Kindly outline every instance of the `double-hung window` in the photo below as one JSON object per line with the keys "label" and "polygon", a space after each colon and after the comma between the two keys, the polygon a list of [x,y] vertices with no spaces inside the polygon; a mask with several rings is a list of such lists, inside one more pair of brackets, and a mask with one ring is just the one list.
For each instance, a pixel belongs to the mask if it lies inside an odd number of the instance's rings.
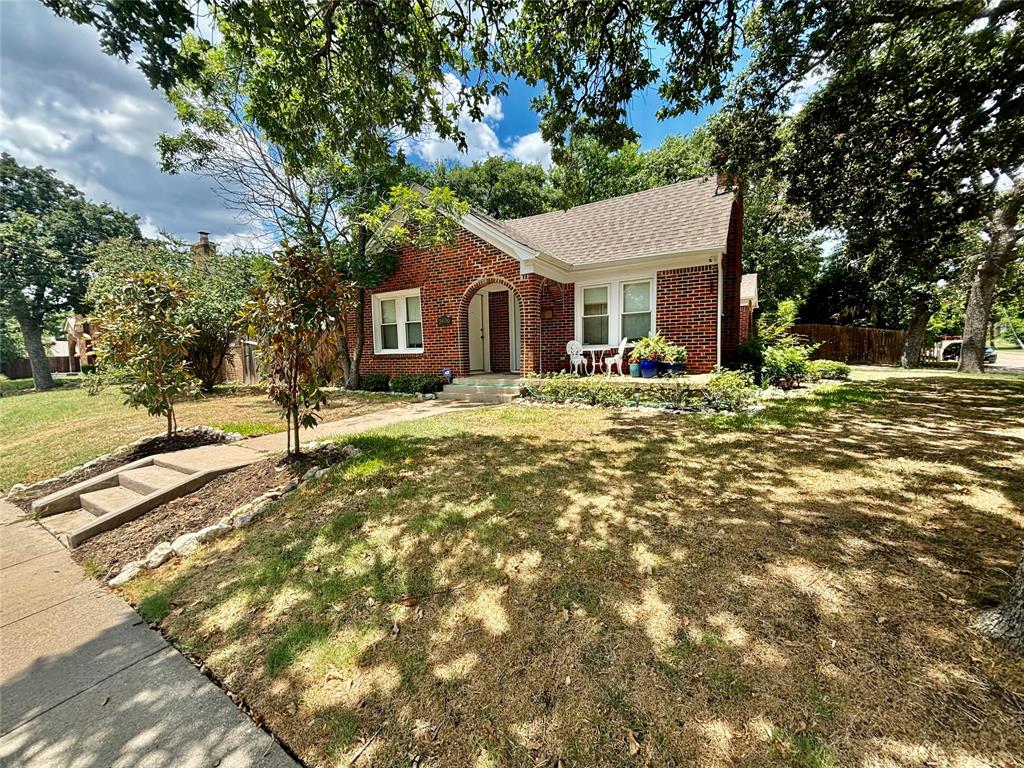
{"label": "double-hung window", "polygon": [[611,282],[600,285],[578,286],[576,296],[576,337],[588,348],[617,347],[624,336],[630,344],[655,331],[654,282],[653,277]]}
{"label": "double-hung window", "polygon": [[621,324],[621,336],[627,338],[631,343],[650,334],[652,330],[651,317],[651,280],[622,283]]}
{"label": "double-hung window", "polygon": [[607,345],[609,336],[609,286],[596,286],[583,288],[582,324],[583,328],[583,345]]}
{"label": "double-hung window", "polygon": [[374,351],[379,354],[397,353],[418,353],[423,351],[423,337],[420,289],[374,294],[372,304]]}

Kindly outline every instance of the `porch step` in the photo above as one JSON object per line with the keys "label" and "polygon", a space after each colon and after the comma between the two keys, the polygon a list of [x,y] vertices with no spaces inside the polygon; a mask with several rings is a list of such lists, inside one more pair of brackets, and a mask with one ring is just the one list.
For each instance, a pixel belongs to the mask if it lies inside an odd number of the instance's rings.
{"label": "porch step", "polygon": [[468,378],[461,378],[453,379],[453,386],[479,387],[485,391],[489,391],[498,388],[513,389],[517,391],[523,386],[525,379],[519,376],[514,374],[506,376],[488,374],[484,375],[472,376]]}
{"label": "porch step", "polygon": [[177,470],[154,465],[150,465],[122,472],[119,476],[119,484],[123,487],[142,495],[147,495],[157,490],[175,485],[188,477],[190,473],[184,473]]}
{"label": "porch step", "polygon": [[81,494],[79,501],[83,509],[97,517],[122,510],[141,500],[144,496],[128,488],[120,486],[106,488]]}
{"label": "porch step", "polygon": [[507,403],[519,396],[519,389],[464,385],[453,384],[444,386],[446,387],[436,395],[438,400],[456,401],[490,404]]}

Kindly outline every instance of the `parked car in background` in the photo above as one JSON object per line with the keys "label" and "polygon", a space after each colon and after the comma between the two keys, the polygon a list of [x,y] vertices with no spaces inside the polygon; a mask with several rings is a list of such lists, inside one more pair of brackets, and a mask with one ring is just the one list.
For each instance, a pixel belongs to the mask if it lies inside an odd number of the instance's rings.
{"label": "parked car in background", "polygon": [[[942,350],[942,361],[957,361],[960,357],[962,342],[957,341],[949,344]],[[988,345],[985,349],[983,359],[986,364],[995,364],[997,357],[995,350]]]}

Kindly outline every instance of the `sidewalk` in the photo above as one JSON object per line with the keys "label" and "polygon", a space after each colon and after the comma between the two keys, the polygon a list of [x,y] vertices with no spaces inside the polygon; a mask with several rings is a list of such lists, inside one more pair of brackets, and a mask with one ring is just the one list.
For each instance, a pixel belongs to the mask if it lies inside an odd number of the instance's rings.
{"label": "sidewalk", "polygon": [[[479,404],[454,401],[427,400],[398,407],[323,423],[312,429],[300,429],[300,444],[315,440],[322,440],[333,437],[386,427],[394,424],[481,407]],[[285,452],[287,445],[287,433],[281,432],[243,440],[232,444],[238,446],[264,452]]]}
{"label": "sidewalk", "polygon": [[0,764],[12,768],[128,768],[141,767],[208,768],[284,768],[297,766],[271,737],[255,726],[221,690],[190,665],[161,635],[150,629],[128,605],[83,575],[61,544],[10,504],[0,499]]}

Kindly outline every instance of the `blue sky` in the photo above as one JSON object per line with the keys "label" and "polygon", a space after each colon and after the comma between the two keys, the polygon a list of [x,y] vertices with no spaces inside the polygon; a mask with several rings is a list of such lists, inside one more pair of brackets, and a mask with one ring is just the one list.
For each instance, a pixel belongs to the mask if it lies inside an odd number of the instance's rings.
{"label": "blue sky", "polygon": [[[209,231],[214,239],[227,245],[254,245],[256,235],[216,198],[208,182],[190,175],[170,176],[159,171],[155,142],[160,134],[177,130],[173,112],[160,93],[152,90],[136,67],[107,56],[100,49],[95,31],[58,17],[36,0],[0,0],[0,149],[11,153],[23,164],[51,167],[93,199],[108,202],[141,217],[144,233],[151,236],[162,230],[190,240],[199,229]],[[508,94],[490,104],[482,123],[463,122],[470,148],[462,155],[452,144],[421,136],[409,146],[414,158],[422,162],[447,161],[464,163],[498,153],[531,162],[550,162],[550,152],[539,136],[537,115],[529,108],[534,91],[521,82],[512,82]],[[647,148],[658,145],[667,134],[687,134],[706,117],[689,115],[658,123],[654,117],[660,102],[654,92],[639,95],[630,106],[630,118]]]}

